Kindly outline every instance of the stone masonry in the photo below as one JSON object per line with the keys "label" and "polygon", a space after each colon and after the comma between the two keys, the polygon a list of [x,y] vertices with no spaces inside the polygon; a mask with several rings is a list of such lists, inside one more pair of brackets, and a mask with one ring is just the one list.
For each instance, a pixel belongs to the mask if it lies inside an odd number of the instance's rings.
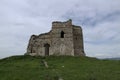
{"label": "stone masonry", "polygon": [[78,56],[85,56],[84,50],[83,39],[82,28],[80,26],[76,26],[72,24],[72,20],[71,19],[65,22],[60,22],[58,21],[52,22],[52,30],[51,30],[47,33],[42,34],[38,35],[32,35],[29,41],[28,47],[27,49],[27,53],[25,54],[35,56],[39,55],[42,56],[57,55],[57,56],[59,55],[63,55]]}

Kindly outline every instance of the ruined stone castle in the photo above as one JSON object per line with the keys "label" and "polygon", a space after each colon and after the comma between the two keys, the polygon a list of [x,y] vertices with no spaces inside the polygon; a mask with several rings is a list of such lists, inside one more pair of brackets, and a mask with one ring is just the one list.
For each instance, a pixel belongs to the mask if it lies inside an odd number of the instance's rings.
{"label": "ruined stone castle", "polygon": [[60,22],[58,21],[52,22],[52,30],[51,30],[47,33],[42,34],[38,35],[32,35],[29,41],[28,48],[27,47],[27,52],[26,54],[34,56],[38,55],[42,56],[55,55],[63,55],[78,56],[85,56],[84,50],[83,39],[82,28],[80,26],[76,26],[72,24],[72,20],[71,19],[65,22]]}

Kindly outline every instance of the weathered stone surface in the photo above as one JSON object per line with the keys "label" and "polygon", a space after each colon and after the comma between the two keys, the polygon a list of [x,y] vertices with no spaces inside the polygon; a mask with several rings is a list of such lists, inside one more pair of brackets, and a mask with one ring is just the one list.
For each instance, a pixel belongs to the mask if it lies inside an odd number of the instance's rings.
{"label": "weathered stone surface", "polygon": [[69,20],[65,22],[61,22],[55,21],[57,22],[52,22],[52,30],[50,32],[38,35],[32,35],[29,41],[28,48],[27,47],[27,52],[26,54],[34,56],[38,55],[42,56],[55,55],[64,55],[79,56],[85,56],[83,43],[83,39],[82,28],[79,26],[72,25],[72,20]]}

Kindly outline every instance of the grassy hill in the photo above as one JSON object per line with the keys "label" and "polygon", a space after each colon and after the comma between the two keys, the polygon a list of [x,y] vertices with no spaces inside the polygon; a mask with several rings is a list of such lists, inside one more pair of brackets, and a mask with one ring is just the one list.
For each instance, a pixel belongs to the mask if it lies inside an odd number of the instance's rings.
{"label": "grassy hill", "polygon": [[[40,57],[22,56],[14,56],[12,57],[11,57],[3,59],[0,60],[0,80],[57,80],[59,79],[57,78],[62,78],[58,80],[119,80],[120,80],[120,61],[110,60],[99,60],[94,58],[84,57],[80,57],[62,56],[56,56]],[[43,60],[46,61],[49,67],[47,69],[43,63]]]}

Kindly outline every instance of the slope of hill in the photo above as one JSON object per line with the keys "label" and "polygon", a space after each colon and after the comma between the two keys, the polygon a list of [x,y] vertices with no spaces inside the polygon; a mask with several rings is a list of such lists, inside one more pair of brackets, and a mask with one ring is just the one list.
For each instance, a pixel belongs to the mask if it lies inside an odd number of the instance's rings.
{"label": "slope of hill", "polygon": [[[11,57],[3,59],[0,60],[0,80],[120,80],[120,61],[110,60],[99,60],[94,58],[84,57],[80,57],[62,56],[56,56],[40,57],[22,56],[15,56]],[[47,62],[48,68],[44,65],[43,61]]]}

